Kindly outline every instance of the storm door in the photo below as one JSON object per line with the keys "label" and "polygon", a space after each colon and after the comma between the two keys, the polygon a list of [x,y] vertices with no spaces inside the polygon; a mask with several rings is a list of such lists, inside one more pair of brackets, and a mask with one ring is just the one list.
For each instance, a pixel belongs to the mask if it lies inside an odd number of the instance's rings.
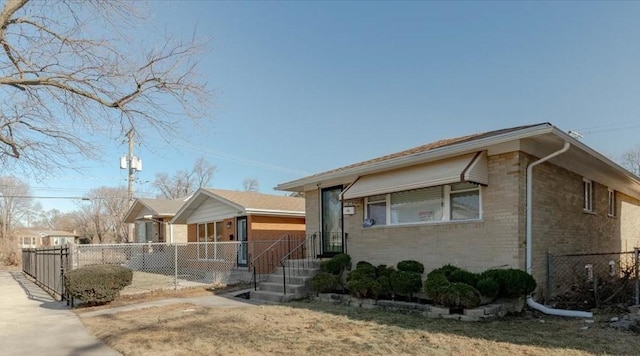
{"label": "storm door", "polygon": [[329,257],[343,252],[343,231],[342,208],[342,203],[340,200],[340,193],[343,191],[341,185],[336,187],[326,188],[321,190],[321,251],[323,256]]}

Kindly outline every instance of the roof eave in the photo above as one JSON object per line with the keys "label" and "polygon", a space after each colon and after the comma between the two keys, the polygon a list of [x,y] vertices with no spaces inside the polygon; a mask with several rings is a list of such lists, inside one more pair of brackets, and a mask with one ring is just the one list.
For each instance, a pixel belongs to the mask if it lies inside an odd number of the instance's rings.
{"label": "roof eave", "polygon": [[476,150],[484,149],[489,146],[535,136],[550,133],[557,129],[552,124],[544,124],[537,126],[531,127],[520,130],[489,137],[472,140],[409,155],[390,159],[334,172],[301,179],[281,184],[274,188],[278,190],[291,191],[298,191],[300,187],[311,184],[327,180],[335,180],[347,177],[358,176],[369,174],[381,171],[388,170],[444,158]]}
{"label": "roof eave", "polygon": [[273,216],[277,215],[282,216],[305,217],[305,211],[293,211],[283,210],[261,209],[255,209],[247,208],[244,212],[248,215],[269,215]]}

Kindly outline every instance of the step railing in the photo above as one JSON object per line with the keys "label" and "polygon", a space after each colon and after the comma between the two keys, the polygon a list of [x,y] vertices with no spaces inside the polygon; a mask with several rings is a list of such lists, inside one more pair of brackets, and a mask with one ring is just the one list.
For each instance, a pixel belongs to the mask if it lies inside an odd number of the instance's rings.
{"label": "step railing", "polygon": [[286,234],[271,244],[253,258],[250,263],[253,274],[252,280],[254,288],[254,290],[257,290],[258,283],[266,280],[268,275],[275,272],[278,267],[280,267],[282,257],[287,255],[294,249],[299,246],[301,242],[306,240],[305,235]]}
{"label": "step railing", "polygon": [[319,248],[317,238],[318,240],[318,233],[308,235],[306,239],[296,246],[288,253],[281,258],[280,263],[283,275],[283,293],[287,295],[287,284],[290,279],[299,277],[310,269],[316,267],[318,262]]}

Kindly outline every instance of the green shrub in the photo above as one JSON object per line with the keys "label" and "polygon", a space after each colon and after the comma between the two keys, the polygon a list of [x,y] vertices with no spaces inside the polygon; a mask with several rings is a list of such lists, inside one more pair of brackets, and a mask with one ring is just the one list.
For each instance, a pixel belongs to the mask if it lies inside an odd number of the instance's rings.
{"label": "green shrub", "polygon": [[366,267],[360,267],[362,268],[357,268],[349,273],[346,278],[347,282],[353,279],[361,279],[363,278],[376,279],[376,273],[375,268],[371,267],[372,268]]}
{"label": "green shrub", "polygon": [[395,294],[405,295],[412,299],[414,293],[419,292],[422,288],[422,284],[421,275],[417,273],[413,272],[403,271],[393,271],[389,277],[392,290]]}
{"label": "green shrub", "polygon": [[429,274],[436,273],[440,273],[442,274],[448,279],[451,274],[456,271],[461,270],[461,268],[448,264],[441,267],[430,272]]}
{"label": "green shrub", "polygon": [[428,277],[424,283],[424,289],[428,296],[432,299],[437,299],[439,288],[444,286],[448,286],[450,283],[442,272],[440,271],[434,273],[429,273]]}
{"label": "green shrub", "polygon": [[355,269],[362,268],[369,268],[367,267],[375,268],[372,264],[366,261],[359,261],[356,265]]}
{"label": "green shrub", "polygon": [[375,278],[365,274],[362,274],[355,278],[351,278],[347,283],[347,286],[350,294],[359,298],[377,298],[381,290],[381,286]]}
{"label": "green shrub", "polygon": [[493,278],[489,277],[483,277],[477,281],[476,288],[482,296],[489,298],[493,300],[498,296],[500,289],[499,283],[494,280]]}
{"label": "green shrub", "polygon": [[489,277],[487,278],[492,278],[499,284],[499,289],[498,298],[512,298],[523,297],[533,292],[537,286],[534,278],[524,271],[517,269],[496,269],[486,271],[482,274],[482,278]]}
{"label": "green shrub", "polygon": [[321,263],[320,267],[322,271],[338,276],[342,275],[342,273],[350,267],[351,263],[351,257],[347,254],[340,254],[333,256],[330,260],[324,261]]}
{"label": "green shrub", "polygon": [[318,293],[328,293],[336,291],[340,285],[336,276],[332,274],[325,272],[320,272],[312,278],[311,283],[311,288]]}
{"label": "green shrub", "polygon": [[76,298],[88,304],[100,304],[109,302],[115,299],[115,298],[123,288],[131,284],[133,273],[130,269],[121,266],[107,265],[96,265],[84,267],[70,271],[64,275],[64,283],[65,289],[71,297]]}
{"label": "green shrub", "polygon": [[444,306],[452,308],[472,308],[478,306],[480,303],[480,297],[478,291],[470,285],[463,283],[451,283],[449,284],[440,286],[437,290],[437,295],[434,299],[435,302]]}
{"label": "green shrub", "polygon": [[422,263],[412,260],[405,260],[397,263],[397,268],[399,271],[412,272],[416,273],[421,274],[424,272],[424,266]]}
{"label": "green shrub", "polygon": [[475,288],[477,286],[477,282],[479,278],[479,275],[468,271],[463,269],[452,270],[447,279],[452,283],[464,283],[469,285]]}
{"label": "green shrub", "polygon": [[391,283],[391,277],[392,273],[396,270],[392,267],[388,267],[385,265],[380,265],[376,267],[376,272],[377,280],[380,286],[379,297],[384,298],[391,297],[393,293],[393,289]]}

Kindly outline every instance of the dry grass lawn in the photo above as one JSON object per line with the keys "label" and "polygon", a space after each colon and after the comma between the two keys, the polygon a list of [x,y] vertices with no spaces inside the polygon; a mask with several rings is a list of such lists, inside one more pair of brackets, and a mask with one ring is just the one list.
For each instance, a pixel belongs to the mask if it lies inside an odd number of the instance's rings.
{"label": "dry grass lawn", "polygon": [[[529,313],[521,316],[474,323],[439,319],[426,319],[422,317],[311,302],[297,302],[283,306],[257,306],[233,308],[212,308],[187,304],[177,304],[93,317],[85,317],[81,319],[91,331],[113,348],[126,355],[264,355],[279,354],[324,355],[388,355],[392,354],[413,355],[545,355],[640,354],[640,335],[632,333],[617,331],[608,327],[608,316],[589,325],[580,319],[568,319]],[[144,300],[143,299],[118,302],[128,304]],[[191,296],[198,291],[190,291]]]}

